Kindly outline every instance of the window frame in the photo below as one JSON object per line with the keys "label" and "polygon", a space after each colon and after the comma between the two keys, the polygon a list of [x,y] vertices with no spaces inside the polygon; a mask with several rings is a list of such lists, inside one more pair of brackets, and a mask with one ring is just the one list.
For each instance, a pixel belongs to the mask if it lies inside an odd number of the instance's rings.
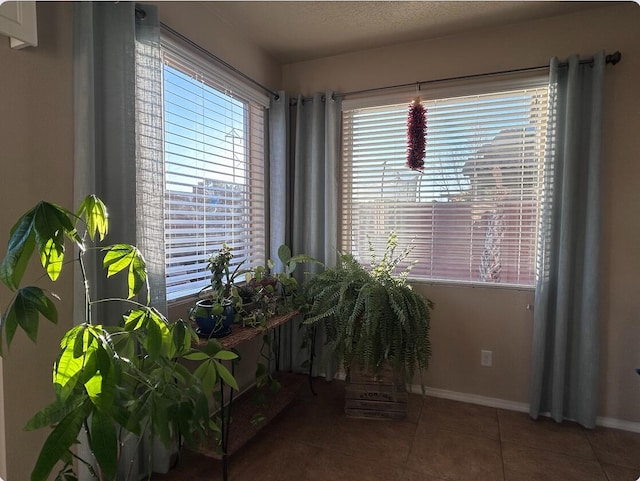
{"label": "window frame", "polygon": [[[450,81],[436,81],[418,89],[404,89],[391,93],[383,93],[376,95],[366,94],[343,100],[342,108],[343,119],[341,148],[343,152],[341,159],[341,168],[345,170],[344,148],[345,138],[344,113],[351,110],[381,107],[403,104],[408,106],[415,97],[419,96],[424,101],[497,93],[503,91],[547,87],[546,100],[551,102],[549,78],[545,73],[533,74],[528,72],[522,74]],[[408,277],[412,284],[450,287],[495,288],[529,292],[534,290],[539,275],[537,258],[539,250],[540,235],[542,228],[542,211],[551,200],[548,194],[544,198],[538,197],[538,216],[539,220],[536,224],[534,261],[532,267],[534,271],[532,283],[527,285],[515,283],[457,279],[417,277],[412,272]],[[338,245],[340,250],[348,251],[353,234],[344,232],[344,203],[342,202],[338,213],[339,219]],[[344,176],[340,181],[340,194],[342,198],[351,186],[345,186]],[[544,153],[539,159],[543,168],[547,169]],[[548,148],[550,133],[547,133],[544,150]],[[547,113],[551,112],[551,106],[547,105]],[[545,123],[549,124],[548,114]],[[364,257],[361,261],[368,261]]]}
{"label": "window frame", "polygon": [[[161,32],[162,82],[162,138],[163,157],[167,156],[167,147],[165,141],[167,130],[165,122],[165,69],[167,65],[189,76],[199,78],[210,88],[241,102],[246,116],[243,127],[247,133],[244,145],[247,155],[243,165],[247,172],[248,177],[243,184],[246,189],[246,204],[243,210],[249,213],[248,229],[249,235],[241,245],[243,253],[248,251],[252,254],[249,262],[243,264],[243,268],[254,267],[265,263],[268,251],[268,182],[267,109],[269,105],[269,97],[211,60],[171,36]],[[166,253],[165,258],[165,283],[167,287],[167,303],[169,307],[182,303],[196,295],[202,286],[198,285],[176,294],[169,290],[169,266],[170,258],[167,223],[169,220],[165,212],[164,239]],[[208,284],[202,278],[208,279],[209,273],[206,267],[206,257],[215,252],[206,252],[204,258],[197,263],[200,282],[196,280],[196,284]],[[163,202],[166,210],[168,199],[166,157],[163,161]],[[244,255],[236,258],[234,265],[246,258]],[[224,228],[223,237],[227,237],[228,228]],[[250,174],[259,168],[258,176]],[[254,208],[254,202],[258,203],[258,209]],[[259,189],[253,189],[254,185],[259,185]],[[261,199],[254,200],[257,194]],[[192,279],[184,283],[192,283]]]}

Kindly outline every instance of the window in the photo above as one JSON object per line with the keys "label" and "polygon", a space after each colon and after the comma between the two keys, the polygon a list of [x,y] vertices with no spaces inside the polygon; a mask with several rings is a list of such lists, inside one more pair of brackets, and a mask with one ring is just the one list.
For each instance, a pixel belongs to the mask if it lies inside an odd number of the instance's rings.
{"label": "window", "polygon": [[422,172],[411,171],[405,166],[407,149],[406,128],[409,98],[402,102],[372,104],[376,100],[345,102],[343,114],[343,150],[341,247],[366,263],[370,239],[377,251],[383,246],[389,231],[396,230],[402,244],[414,243],[412,259],[418,261],[411,274],[411,278],[420,279],[533,286],[536,273],[536,252],[538,227],[545,197],[543,188],[546,135],[548,82],[536,79],[524,87],[492,86],[491,90],[471,95],[430,95],[424,102],[427,122],[425,167]]}
{"label": "window", "polygon": [[220,71],[200,58],[165,39],[163,43],[163,75],[165,194],[165,232],[167,301],[194,294],[209,284],[210,274],[207,268],[207,258],[225,242],[232,247],[234,254],[233,266],[246,259],[245,267],[265,264],[265,200],[264,115],[267,98]]}

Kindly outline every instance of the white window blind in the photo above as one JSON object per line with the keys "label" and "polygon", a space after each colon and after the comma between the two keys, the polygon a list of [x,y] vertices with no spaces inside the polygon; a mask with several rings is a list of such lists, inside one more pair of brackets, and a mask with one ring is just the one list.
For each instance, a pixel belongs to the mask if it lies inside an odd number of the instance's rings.
{"label": "white window blind", "polygon": [[169,301],[196,293],[210,283],[210,273],[207,269],[207,259],[225,243],[232,247],[234,255],[232,268],[246,258],[243,268],[265,264],[265,212],[264,109],[267,99],[194,55],[165,40],[163,44],[164,78],[165,224],[167,297]]}
{"label": "white window blind", "polygon": [[411,274],[411,278],[531,286],[535,280],[537,235],[543,201],[544,156],[546,140],[548,85],[496,91],[488,93],[424,100],[427,124],[424,172],[412,171],[405,166],[407,149],[407,116],[409,102],[343,111],[343,153],[341,246],[366,263],[369,255],[368,240],[372,241],[377,252],[383,250],[388,232],[396,230],[402,246],[413,241],[414,247],[411,259],[418,261]]}

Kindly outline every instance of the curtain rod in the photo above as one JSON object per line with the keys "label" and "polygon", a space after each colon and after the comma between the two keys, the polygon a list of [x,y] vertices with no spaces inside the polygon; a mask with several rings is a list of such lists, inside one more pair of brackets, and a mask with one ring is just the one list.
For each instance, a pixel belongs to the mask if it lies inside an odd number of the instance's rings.
{"label": "curtain rod", "polygon": [[[548,69],[548,65],[538,66],[468,75],[428,80],[367,89],[334,94],[335,97],[343,98],[347,96],[373,92],[412,86],[414,85],[418,87],[433,83],[501,75],[539,70]],[[225,67],[246,80],[252,83],[264,91],[270,94],[277,100],[279,99],[279,93],[263,85],[235,67],[180,33],[163,22],[160,22],[160,27],[178,38],[197,50]],[[606,55],[605,60],[606,64],[616,65],[621,59],[622,55],[620,51],[616,51],[612,54]],[[146,12],[140,7],[136,7],[136,15],[143,20],[146,16]],[[581,60],[579,64],[593,64],[593,57]],[[558,63],[558,67],[566,67],[568,62]]]}
{"label": "curtain rod", "polygon": [[[529,67],[507,70],[460,76],[421,81],[367,89],[360,90],[343,93],[337,93],[333,96],[342,98],[347,96],[380,91],[405,87],[414,86],[418,88],[422,85],[448,81],[462,80],[476,78],[509,74],[530,71],[549,69],[548,65]],[[605,63],[613,65],[617,64],[621,59],[622,55],[620,51],[616,51],[612,54],[605,56]],[[593,64],[594,59],[592,57],[586,59],[580,60],[579,64]],[[568,62],[558,63],[559,68],[568,66]]]}
{"label": "curtain rod", "polygon": [[[187,44],[206,56],[210,58],[244,79],[250,82],[264,91],[275,97],[276,101],[279,97],[279,94],[250,77],[238,69],[206,49],[202,47],[188,38],[164,23],[160,22],[160,27]],[[141,19],[143,19],[147,16],[143,9],[136,7],[136,15]]]}

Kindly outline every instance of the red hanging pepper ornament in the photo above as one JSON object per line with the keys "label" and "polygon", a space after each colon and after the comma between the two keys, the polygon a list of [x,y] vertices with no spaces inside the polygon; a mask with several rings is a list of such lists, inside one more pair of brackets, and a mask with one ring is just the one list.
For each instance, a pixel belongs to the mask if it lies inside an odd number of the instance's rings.
{"label": "red hanging pepper ornament", "polygon": [[422,171],[424,167],[424,161],[426,149],[426,141],[425,137],[426,129],[426,109],[422,106],[420,97],[416,97],[413,101],[409,108],[407,123],[407,144],[408,144],[406,165],[412,170]]}

